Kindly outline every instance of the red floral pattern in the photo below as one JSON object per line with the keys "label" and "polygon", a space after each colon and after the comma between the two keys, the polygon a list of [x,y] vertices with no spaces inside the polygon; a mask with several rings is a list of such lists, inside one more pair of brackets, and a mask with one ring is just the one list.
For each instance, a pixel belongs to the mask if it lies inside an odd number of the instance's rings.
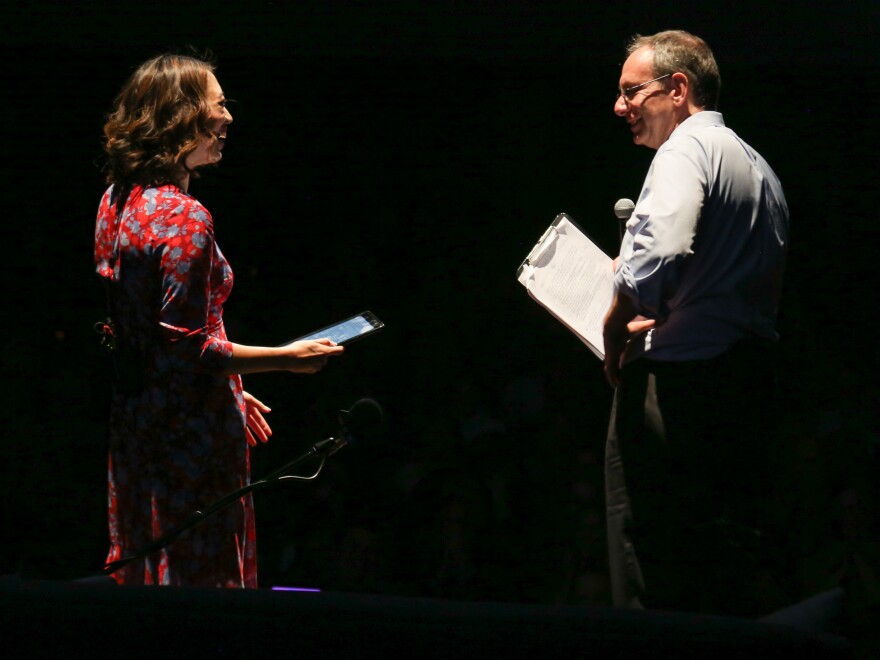
{"label": "red floral pattern", "polygon": [[[110,562],[135,552],[181,524],[194,512],[249,482],[249,457],[240,377],[217,375],[233,353],[222,321],[222,306],[232,290],[233,273],[215,242],[211,215],[199,202],[173,185],[133,188],[119,216],[111,186],[99,206],[95,236],[95,258],[98,275],[110,285],[115,328],[122,352],[137,359],[121,360],[138,386],[119,389],[114,395],[110,422],[109,489]],[[253,499],[248,495],[182,535],[163,550],[127,566],[113,574],[118,583],[255,588],[257,580]]]}

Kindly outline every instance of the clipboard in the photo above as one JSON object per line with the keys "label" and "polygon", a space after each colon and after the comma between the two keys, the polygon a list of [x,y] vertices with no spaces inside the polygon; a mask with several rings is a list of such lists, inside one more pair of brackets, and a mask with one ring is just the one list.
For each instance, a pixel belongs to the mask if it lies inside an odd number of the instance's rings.
{"label": "clipboard", "polygon": [[605,316],[612,303],[614,292],[613,260],[600,249],[566,213],[559,213],[517,270],[517,280],[524,285],[529,295],[570,330],[600,359],[604,359],[604,343],[602,333]]}

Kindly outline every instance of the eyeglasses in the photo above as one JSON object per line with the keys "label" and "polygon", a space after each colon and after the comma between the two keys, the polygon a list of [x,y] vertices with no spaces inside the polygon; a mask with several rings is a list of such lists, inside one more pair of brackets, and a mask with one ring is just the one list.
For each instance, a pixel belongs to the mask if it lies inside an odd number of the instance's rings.
{"label": "eyeglasses", "polygon": [[622,96],[628,105],[638,91],[651,83],[659,81],[671,76],[673,73],[668,73],[661,76],[633,86],[616,90],[615,102]]}

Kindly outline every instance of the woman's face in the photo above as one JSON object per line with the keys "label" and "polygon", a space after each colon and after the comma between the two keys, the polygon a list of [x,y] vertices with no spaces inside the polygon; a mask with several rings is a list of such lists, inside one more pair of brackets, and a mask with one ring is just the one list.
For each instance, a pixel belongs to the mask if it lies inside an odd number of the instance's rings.
{"label": "woman's face", "polygon": [[200,136],[198,147],[186,157],[186,165],[188,169],[192,170],[200,166],[217,163],[221,160],[228,125],[232,123],[233,118],[226,106],[226,100],[222,90],[214,74],[208,71],[207,77],[206,98],[210,108],[211,116],[206,127],[209,134]]}

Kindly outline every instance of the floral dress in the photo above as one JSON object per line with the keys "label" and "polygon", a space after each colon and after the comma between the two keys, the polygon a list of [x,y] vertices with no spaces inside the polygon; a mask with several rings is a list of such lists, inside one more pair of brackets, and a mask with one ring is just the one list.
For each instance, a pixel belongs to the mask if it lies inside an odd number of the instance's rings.
{"label": "floral dress", "polygon": [[[134,186],[119,214],[112,186],[105,194],[99,207],[95,235],[95,259],[98,275],[107,283],[111,317],[117,339],[119,383],[114,394],[109,429],[109,562],[131,555],[183,523],[190,515],[249,482],[249,456],[245,433],[245,417],[240,376],[218,375],[233,353],[222,321],[222,305],[232,291],[233,273],[215,242],[211,216],[201,204],[172,184],[155,187]],[[166,548],[119,570],[112,576],[120,583],[255,588],[257,575],[253,506],[250,494],[181,535]]]}

